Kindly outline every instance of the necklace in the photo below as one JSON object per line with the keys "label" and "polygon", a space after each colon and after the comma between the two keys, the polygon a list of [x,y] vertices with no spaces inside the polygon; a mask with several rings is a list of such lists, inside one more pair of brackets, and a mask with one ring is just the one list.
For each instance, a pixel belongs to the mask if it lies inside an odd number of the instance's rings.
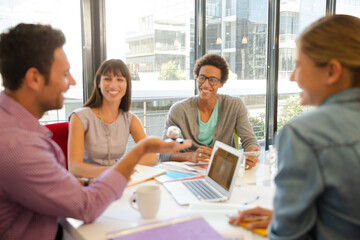
{"label": "necklace", "polygon": [[102,126],[107,140],[107,150],[108,164],[110,164],[111,158],[111,134],[108,127],[106,125],[104,121],[103,120],[102,114],[101,112],[101,108],[99,108],[99,113]]}

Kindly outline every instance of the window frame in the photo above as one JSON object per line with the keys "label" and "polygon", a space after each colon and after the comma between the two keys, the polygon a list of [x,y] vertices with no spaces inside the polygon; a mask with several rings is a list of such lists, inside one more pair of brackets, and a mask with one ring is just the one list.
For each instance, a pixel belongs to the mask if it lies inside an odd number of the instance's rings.
{"label": "window frame", "polygon": [[[83,53],[83,60],[84,72],[83,77],[84,95],[83,100],[85,103],[90,95],[93,83],[93,78],[97,69],[106,58],[106,53],[105,4],[106,0],[81,0],[82,19]],[[265,150],[268,150],[268,146],[274,144],[274,139],[277,128],[278,96],[279,44],[279,40],[280,16],[280,0],[273,1],[268,0],[268,28],[267,51],[267,67],[266,80],[267,84],[266,88],[265,140]],[[195,8],[195,59],[199,58],[206,53],[206,0],[194,0]],[[326,15],[336,14],[336,0],[326,0]],[[198,94],[195,81],[194,80],[194,95]]]}

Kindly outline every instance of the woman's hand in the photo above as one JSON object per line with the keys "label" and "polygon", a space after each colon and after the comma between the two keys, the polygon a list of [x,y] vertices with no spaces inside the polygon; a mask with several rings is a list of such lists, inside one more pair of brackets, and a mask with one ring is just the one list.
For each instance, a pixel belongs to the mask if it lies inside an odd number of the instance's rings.
{"label": "woman's hand", "polygon": [[272,217],[272,211],[270,210],[259,207],[255,208],[243,211],[238,211],[239,215],[238,217],[230,218],[228,222],[235,225],[239,225],[240,222],[246,222],[248,223],[246,227],[246,228],[250,229],[259,228],[266,228],[271,221]]}
{"label": "woman's hand", "polygon": [[205,162],[209,162],[212,153],[212,149],[208,147],[202,146],[200,146],[194,153],[193,151],[191,162],[195,162],[196,163],[200,161]]}
{"label": "woman's hand", "polygon": [[[258,161],[258,157],[252,156],[245,156],[246,158],[246,169],[250,169],[254,167],[257,163]],[[245,152],[255,151],[259,151],[260,150],[259,147],[250,147],[248,148],[247,148]]]}

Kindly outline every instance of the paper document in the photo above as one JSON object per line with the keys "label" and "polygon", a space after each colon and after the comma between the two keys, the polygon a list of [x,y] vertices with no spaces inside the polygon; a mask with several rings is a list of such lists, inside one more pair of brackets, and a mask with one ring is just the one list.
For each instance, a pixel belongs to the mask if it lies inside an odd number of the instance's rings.
{"label": "paper document", "polygon": [[162,174],[166,173],[166,170],[159,168],[152,167],[138,164],[135,167],[135,172],[130,176],[131,180],[129,181],[127,187],[132,186],[146,181]]}
{"label": "paper document", "polygon": [[159,167],[164,169],[182,172],[193,174],[198,174],[205,175],[207,171],[207,164],[196,164],[188,162],[174,162],[170,161],[168,162],[164,162],[159,165]]}
{"label": "paper document", "polygon": [[235,226],[228,223],[230,215],[237,215],[239,210],[241,211],[255,207],[255,205],[251,205],[214,203],[199,202],[191,204],[188,209],[178,212],[178,214],[198,214],[202,215],[209,224],[217,231],[222,234],[225,238],[230,239],[256,240],[264,240],[264,235],[266,235],[266,229],[258,229],[253,233],[247,229],[239,226]]}
{"label": "paper document", "polygon": [[203,178],[204,176],[197,173],[193,174],[176,171],[171,170],[167,170],[167,172],[166,173],[159,176],[155,177],[155,180],[161,183],[172,181],[187,180],[199,178]]}
{"label": "paper document", "polygon": [[107,233],[107,240],[124,240],[145,239],[168,240],[168,239],[175,240],[181,240],[185,239],[192,240],[207,239],[222,240],[226,239],[217,232],[199,215],[190,215],[161,221],[138,227],[121,230],[117,232]]}

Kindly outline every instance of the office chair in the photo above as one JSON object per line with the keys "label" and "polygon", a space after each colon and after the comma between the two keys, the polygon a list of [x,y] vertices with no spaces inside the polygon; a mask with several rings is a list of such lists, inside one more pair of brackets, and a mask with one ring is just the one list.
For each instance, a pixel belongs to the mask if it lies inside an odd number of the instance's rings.
{"label": "office chair", "polygon": [[239,149],[239,137],[236,133],[236,130],[234,130],[234,137],[236,149],[240,150]]}
{"label": "office chair", "polygon": [[44,125],[53,133],[52,139],[59,145],[63,152],[65,157],[65,164],[67,171],[68,169],[67,151],[68,133],[68,122],[59,122],[61,123],[56,123],[48,124]]}

